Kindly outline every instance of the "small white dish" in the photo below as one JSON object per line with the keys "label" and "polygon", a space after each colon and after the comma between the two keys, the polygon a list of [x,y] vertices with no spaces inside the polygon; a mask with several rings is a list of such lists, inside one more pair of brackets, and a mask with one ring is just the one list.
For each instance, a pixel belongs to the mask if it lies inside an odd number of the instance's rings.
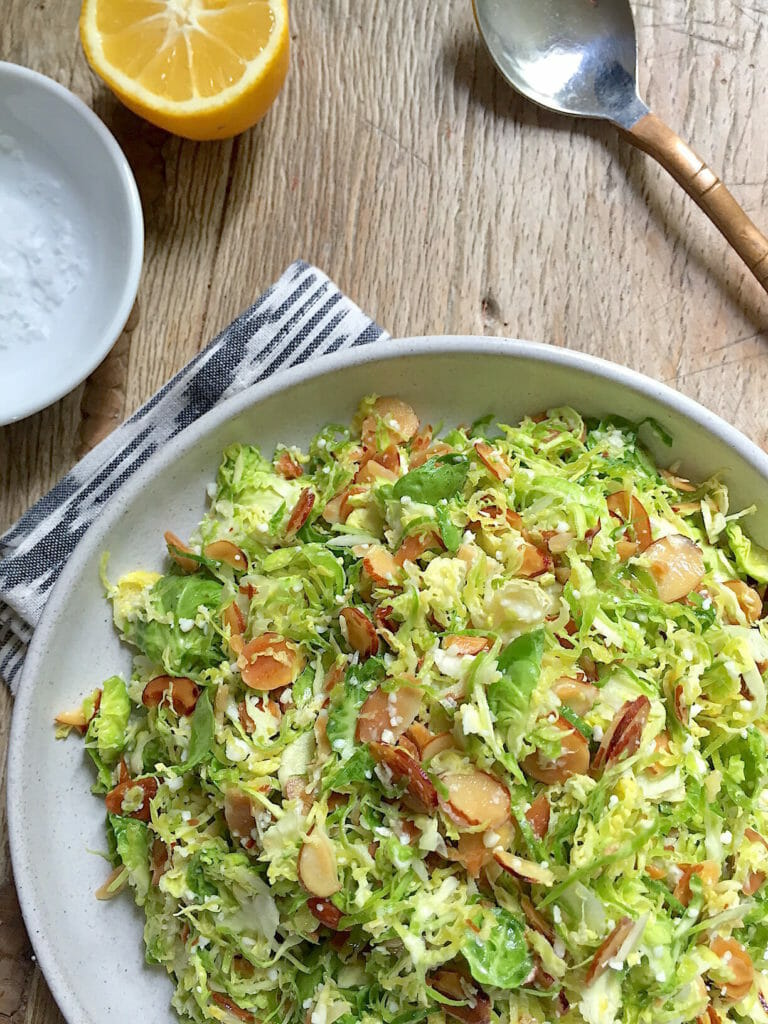
{"label": "small white dish", "polygon": [[76,96],[49,78],[18,65],[0,61],[0,425],[20,419],[50,405],[77,386],[104,359],[126,323],[136,296],[143,258],[143,218],[136,182],[122,150],[100,119]]}
{"label": "small white dish", "polygon": [[[189,536],[205,509],[205,485],[215,477],[223,448],[237,441],[256,444],[270,456],[277,442],[305,444],[324,422],[348,422],[365,393],[396,394],[411,403],[426,423],[470,422],[489,412],[509,423],[528,413],[568,403],[591,415],[620,414],[636,422],[652,416],[674,437],[669,449],[649,431],[647,438],[662,466],[680,461],[680,472],[699,480],[721,470],[735,509],[755,504],[763,511],[768,505],[768,455],[708,410],[664,385],[620,366],[564,349],[509,339],[436,337],[386,341],[323,357],[277,374],[213,409],[160,449],[114,497],[85,535],[53,590],[29,650],[14,707],[8,762],[8,821],[14,876],[30,939],[53,995],[69,1024],[146,1021],[156,1024],[180,1024],[169,1004],[172,987],[162,968],[144,964],[142,945],[143,916],[127,894],[111,902],[99,902],[92,894],[104,881],[108,866],[91,851],[105,849],[104,802],[90,793],[94,771],[78,741],[56,742],[52,720],[59,711],[77,706],[84,695],[113,673],[131,671],[130,651],[118,639],[98,574],[102,552],[110,552],[109,573],[111,579],[138,567],[161,570],[165,559],[164,529]],[[767,517],[760,515],[749,526],[757,541],[768,545]]]}

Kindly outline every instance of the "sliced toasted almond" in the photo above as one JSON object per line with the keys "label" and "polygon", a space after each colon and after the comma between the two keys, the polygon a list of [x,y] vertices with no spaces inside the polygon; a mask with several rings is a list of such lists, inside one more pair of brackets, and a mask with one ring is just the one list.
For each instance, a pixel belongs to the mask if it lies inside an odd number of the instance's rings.
{"label": "sliced toasted almond", "polygon": [[742,887],[743,893],[748,896],[752,895],[760,889],[766,880],[766,876],[765,872],[759,871],[751,871],[750,869]]}
{"label": "sliced toasted almond", "polygon": [[719,875],[719,866],[713,861],[706,861],[694,864],[678,864],[681,875],[674,888],[673,895],[683,906],[688,907],[692,896],[690,884],[694,874],[698,875],[703,881],[711,885],[718,881]]}
{"label": "sliced toasted almond", "polygon": [[222,623],[224,627],[229,629],[230,638],[235,636],[242,635],[245,631],[247,623],[244,615],[237,603],[234,601],[225,608],[222,614]]}
{"label": "sliced toasted almond", "polygon": [[521,895],[520,900],[521,909],[528,923],[533,929],[543,935],[553,945],[556,938],[556,934],[553,928],[550,924],[535,908],[530,898],[526,895]]}
{"label": "sliced toasted almond", "polygon": [[479,441],[474,444],[475,451],[478,457],[488,471],[499,480],[504,481],[511,475],[511,470],[507,462],[498,451],[484,441]]}
{"label": "sliced toasted almond", "polygon": [[193,559],[183,557],[185,552],[193,554],[192,549],[178,538],[175,534],[168,530],[164,534],[164,538],[170,558],[186,573],[194,573],[199,567],[198,563]]}
{"label": "sliced toasted almond", "polygon": [[142,694],[142,703],[147,707],[157,707],[168,696],[171,705],[177,715],[189,715],[194,710],[200,695],[200,690],[193,680],[186,677],[173,677],[165,675],[153,678],[145,687]]}
{"label": "sliced toasted almond", "polygon": [[327,834],[321,829],[315,828],[303,843],[299,854],[297,870],[300,882],[311,895],[325,899],[331,896],[341,888],[338,876],[334,848]]}
{"label": "sliced toasted almond", "polygon": [[373,757],[377,762],[386,766],[395,778],[405,781],[409,795],[427,811],[434,811],[438,805],[438,796],[435,787],[417,761],[403,750],[385,743],[371,742],[368,747]]}
{"label": "sliced toasted almond", "polygon": [[[419,427],[419,419],[410,405],[398,398],[391,396],[383,396],[376,399],[371,410],[371,414],[364,419],[361,428],[361,434],[364,445],[376,449],[380,422],[383,422],[388,438],[400,442],[409,441],[416,433]],[[388,439],[386,447],[390,443]]]}
{"label": "sliced toasted almond", "polygon": [[287,537],[291,537],[296,534],[307,521],[314,505],[316,498],[315,493],[309,488],[304,488],[301,492],[297,501],[290,515],[287,523],[285,532]]}
{"label": "sliced toasted almond", "polygon": [[327,899],[315,897],[310,897],[307,902],[307,906],[312,914],[320,923],[337,932],[342,916],[341,911],[332,903]]}
{"label": "sliced toasted almond", "polygon": [[669,485],[680,492],[686,493],[696,491],[696,486],[689,480],[673,473],[665,469],[661,469],[660,472],[662,476]]}
{"label": "sliced toasted almond", "polygon": [[673,700],[674,713],[680,723],[687,726],[689,723],[690,710],[685,702],[684,693],[684,689],[682,684],[677,684],[674,691]]}
{"label": "sliced toasted almond", "polygon": [[219,540],[206,545],[203,552],[206,557],[212,560],[221,562],[228,565],[234,569],[239,571],[244,572],[248,569],[248,560],[246,554],[237,546],[227,540]]}
{"label": "sliced toasted almond", "polygon": [[361,743],[378,742],[386,736],[386,742],[393,743],[405,733],[418,714],[424,692],[415,687],[405,686],[388,693],[380,688],[373,691],[364,702],[359,713],[356,732],[357,738]]}
{"label": "sliced toasted almond", "polygon": [[399,574],[399,567],[393,555],[384,547],[372,547],[363,558],[363,569],[367,576],[375,583],[381,585],[393,585]]}
{"label": "sliced toasted almond", "polygon": [[241,790],[231,786],[225,793],[224,814],[227,825],[232,836],[238,839],[248,839],[256,825],[251,798]]}
{"label": "sliced toasted almond", "polygon": [[762,844],[768,851],[768,841],[757,831],[754,828],[748,827],[744,830],[744,835],[749,841]]}
{"label": "sliced toasted almond", "polygon": [[239,702],[237,707],[239,720],[242,728],[246,734],[251,735],[255,732],[256,724],[249,714],[245,700]]}
{"label": "sliced toasted almond", "polygon": [[553,691],[561,703],[578,715],[583,717],[592,709],[599,696],[599,689],[585,680],[572,677],[560,677],[553,686]]}
{"label": "sliced toasted almond", "polygon": [[645,508],[637,498],[625,491],[619,491],[608,496],[606,502],[611,515],[626,524],[628,528],[625,532],[622,540],[617,543],[620,558],[624,560],[647,549],[652,541],[652,534],[649,516]]}
{"label": "sliced toasted almond", "polygon": [[430,550],[443,550],[444,546],[442,540],[436,532],[430,531],[419,535],[412,535],[405,538],[395,555],[395,560],[398,566],[402,566],[408,561],[415,562],[426,552]]}
{"label": "sliced toasted almond", "polygon": [[492,642],[488,637],[464,635],[452,635],[444,638],[443,643],[443,649],[457,656],[472,656],[491,648]]}
{"label": "sliced toasted almond", "polygon": [[494,850],[494,860],[503,870],[531,884],[536,884],[551,887],[554,883],[554,875],[551,870],[535,862],[521,858],[502,850]]}
{"label": "sliced toasted almond", "polygon": [[303,669],[303,659],[296,646],[270,632],[253,639],[245,645],[238,659],[238,663],[243,681],[249,688],[264,691],[272,690],[292,684]]}
{"label": "sliced toasted almond", "polygon": [[603,768],[616,763],[623,758],[630,757],[639,749],[643,731],[648,720],[651,708],[649,699],[643,694],[633,700],[626,701],[616,714],[599,747],[592,764],[593,774],[598,774]]}
{"label": "sliced toasted almond", "polygon": [[[128,882],[129,877],[129,873],[121,863],[112,870],[103,884],[94,891],[94,896],[101,901],[107,901],[112,899],[120,893],[125,887]],[[116,884],[119,878],[121,884]]]}
{"label": "sliced toasted almond", "polygon": [[340,611],[340,619],[346,632],[346,637],[351,647],[358,652],[362,659],[366,659],[376,654],[379,647],[379,640],[372,622],[363,612],[356,608],[347,606]]}
{"label": "sliced toasted almond", "polygon": [[508,789],[493,775],[480,771],[470,772],[449,772],[441,776],[441,780],[449,792],[443,806],[460,828],[468,826],[472,827],[482,825],[492,830],[508,820],[510,813],[510,797]]}
{"label": "sliced toasted almond", "polygon": [[560,716],[556,723],[561,732],[561,753],[555,760],[546,759],[538,750],[524,759],[521,767],[529,777],[549,785],[563,782],[573,775],[586,774],[589,770],[589,748],[586,738],[565,719]]}
{"label": "sliced toasted almond", "polygon": [[570,545],[575,539],[575,534],[569,531],[556,532],[547,538],[547,547],[552,555],[559,555],[566,551]]}
{"label": "sliced toasted almond", "polygon": [[586,977],[586,985],[589,986],[603,974],[610,961],[614,959],[621,949],[634,927],[634,923],[630,917],[623,917],[614,928],[595,953]]}
{"label": "sliced toasted almond", "polygon": [[398,473],[381,464],[377,459],[369,459],[358,471],[354,479],[356,483],[365,484],[372,484],[378,481],[393,482],[398,479]]}
{"label": "sliced toasted almond", "polygon": [[449,858],[462,864],[471,877],[477,878],[484,867],[488,865],[493,858],[493,852],[484,845],[483,834],[479,833],[464,832],[460,834],[456,850],[448,846]]}
{"label": "sliced toasted almond", "polygon": [[421,751],[421,756],[422,760],[425,764],[442,752],[455,747],[455,741],[452,733],[448,732],[443,732],[432,737],[424,746]]}
{"label": "sliced toasted almond", "polygon": [[548,832],[550,820],[550,805],[545,793],[540,793],[533,801],[528,809],[525,813],[525,817],[529,824],[535,836],[540,839],[544,838]]}
{"label": "sliced toasted almond", "polygon": [[275,469],[276,473],[285,479],[290,480],[300,478],[303,474],[303,470],[301,466],[292,456],[288,451],[282,451],[275,464]]}
{"label": "sliced toasted almond", "polygon": [[373,618],[377,632],[384,635],[384,639],[389,643],[390,639],[386,634],[395,634],[400,626],[393,617],[393,605],[383,605],[375,608],[373,612]]}
{"label": "sliced toasted almond", "polygon": [[165,843],[159,838],[155,838],[152,845],[151,854],[152,877],[151,880],[153,886],[157,886],[162,876],[168,868],[169,860],[169,850]]}
{"label": "sliced toasted almond", "polygon": [[742,581],[738,580],[729,580],[724,583],[724,586],[731,590],[736,596],[739,606],[748,622],[752,624],[758,621],[762,615],[762,600],[757,592]]}
{"label": "sliced toasted almond", "polygon": [[427,976],[427,984],[449,999],[463,1003],[463,1005],[454,1005],[444,1004],[443,1009],[446,1014],[468,1024],[490,1024],[491,1006],[489,997],[471,980],[451,970],[440,969]]}
{"label": "sliced toasted almond", "polygon": [[701,550],[693,541],[681,535],[677,534],[664,537],[650,545],[646,552],[649,570],[655,582],[659,599],[668,603],[681,600],[698,587],[704,575],[704,564]]}
{"label": "sliced toasted almond", "polygon": [[519,575],[525,578],[534,578],[546,572],[552,568],[552,559],[548,552],[537,547],[531,543],[525,542],[522,547],[522,563],[518,571]]}
{"label": "sliced toasted almond", "polygon": [[82,708],[72,710],[60,712],[55,718],[56,724],[72,727],[76,729],[82,734],[86,733],[88,722]]}
{"label": "sliced toasted almond", "polygon": [[211,991],[211,1000],[219,1007],[246,1024],[255,1024],[256,1018],[252,1013],[243,1009],[228,996],[222,993]]}
{"label": "sliced toasted almond", "polygon": [[715,955],[720,958],[722,967],[718,969],[715,984],[719,986],[721,993],[728,1002],[738,1002],[746,996],[752,987],[754,979],[754,967],[746,948],[734,939],[717,936],[710,943],[710,948]]}
{"label": "sliced toasted almond", "polygon": [[432,442],[432,429],[431,425],[422,425],[412,439],[409,448],[409,468],[415,468],[426,460],[426,454]]}
{"label": "sliced toasted almond", "polygon": [[[150,820],[150,801],[156,796],[158,788],[157,778],[149,777],[134,780],[126,778],[119,782],[105,797],[106,808],[109,813],[121,816],[127,816],[145,822]],[[136,788],[140,787],[143,791],[143,799],[139,808],[127,815],[122,808],[123,802],[129,790]]]}
{"label": "sliced toasted almond", "polygon": [[424,748],[434,737],[433,733],[421,723],[413,722],[407,730],[407,734],[416,744],[421,754]]}
{"label": "sliced toasted almond", "polygon": [[364,449],[364,455],[360,465],[364,465],[366,461],[372,459],[380,466],[393,473],[397,476],[400,471],[400,452],[396,444],[392,444],[383,451],[377,451],[369,449]]}

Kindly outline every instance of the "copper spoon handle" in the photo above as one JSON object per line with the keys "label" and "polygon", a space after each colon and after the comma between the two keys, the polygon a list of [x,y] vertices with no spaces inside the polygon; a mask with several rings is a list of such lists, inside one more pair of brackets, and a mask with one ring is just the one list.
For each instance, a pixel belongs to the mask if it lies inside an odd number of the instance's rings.
{"label": "copper spoon handle", "polygon": [[648,113],[623,133],[627,140],[656,159],[681,185],[707,215],[742,259],[764,289],[768,292],[768,241],[717,176],[707,165],[678,135],[653,113]]}

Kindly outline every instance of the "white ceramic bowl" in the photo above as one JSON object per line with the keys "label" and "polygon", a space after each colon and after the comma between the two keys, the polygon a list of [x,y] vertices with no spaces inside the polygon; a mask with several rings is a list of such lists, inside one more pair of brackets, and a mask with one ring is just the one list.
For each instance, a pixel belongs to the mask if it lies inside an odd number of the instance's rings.
{"label": "white ceramic bowl", "polygon": [[[53,592],[29,652],[14,712],[9,758],[8,795],[10,837],[15,877],[30,937],[52,992],[70,1024],[146,1021],[172,1024],[176,1019],[168,1007],[171,986],[162,969],[143,965],[141,915],[126,897],[104,904],[91,896],[106,876],[105,863],[91,852],[105,847],[103,802],[88,793],[94,776],[79,741],[55,742],[52,724],[56,711],[78,705],[81,697],[114,671],[130,671],[130,654],[117,640],[99,581],[98,564],[102,551],[110,551],[109,575],[113,577],[138,566],[160,569],[164,559],[163,530],[170,528],[183,537],[191,532],[205,508],[205,485],[214,477],[222,448],[236,440],[254,442],[270,454],[277,441],[304,443],[325,421],[348,422],[364,393],[402,395],[429,423],[469,422],[490,411],[507,422],[544,408],[569,403],[590,414],[617,413],[636,421],[652,415],[675,437],[671,450],[655,444],[662,466],[680,459],[683,471],[698,479],[722,469],[736,507],[753,503],[768,508],[768,457],[735,430],[692,401],[636,373],[584,355],[525,342],[472,338],[433,338],[387,342],[328,357],[271,378],[206,415],[158,453],[125,487],[85,536]],[[754,520],[756,539],[768,544],[765,516]]]}
{"label": "white ceramic bowl", "polygon": [[138,191],[130,167],[115,139],[94,113],[72,93],[45,76],[13,64],[0,62],[0,424],[8,423],[42,409],[73,389],[102,361],[118,337],[128,317],[137,291],[143,256],[143,221]]}

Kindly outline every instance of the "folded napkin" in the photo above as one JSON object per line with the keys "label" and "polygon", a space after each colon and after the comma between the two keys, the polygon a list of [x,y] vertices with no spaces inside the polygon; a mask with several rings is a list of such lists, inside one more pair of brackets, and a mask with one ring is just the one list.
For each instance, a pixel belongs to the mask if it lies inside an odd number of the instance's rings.
{"label": "folded napkin", "polygon": [[140,409],[80,461],[68,475],[25,514],[4,536],[0,537],[0,677],[15,691],[33,631],[41,616],[50,591],[82,535],[111,498],[146,460],[159,448],[219,402],[264,379],[280,369],[300,364],[313,357],[372,342],[387,335],[317,269],[301,261],[291,264],[280,280],[204,349]]}

